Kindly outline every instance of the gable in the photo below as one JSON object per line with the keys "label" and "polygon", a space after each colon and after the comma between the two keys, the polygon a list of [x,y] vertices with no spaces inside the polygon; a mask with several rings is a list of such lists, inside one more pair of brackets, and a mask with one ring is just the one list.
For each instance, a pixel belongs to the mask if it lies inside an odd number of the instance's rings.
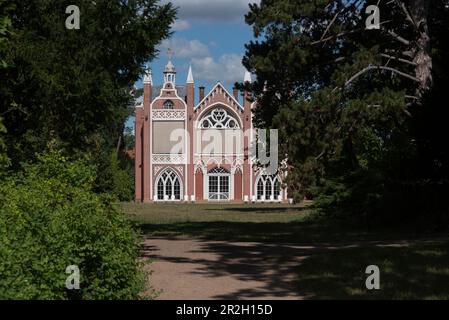
{"label": "gable", "polygon": [[236,109],[240,108],[243,111],[243,106],[224,88],[220,82],[218,82],[206,96],[196,105],[195,109],[205,109],[210,105],[220,103],[231,107]]}

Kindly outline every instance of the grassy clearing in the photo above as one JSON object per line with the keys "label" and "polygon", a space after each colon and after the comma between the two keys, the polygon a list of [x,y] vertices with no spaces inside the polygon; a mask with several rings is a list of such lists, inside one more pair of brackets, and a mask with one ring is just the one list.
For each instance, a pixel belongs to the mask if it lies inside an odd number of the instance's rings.
{"label": "grassy clearing", "polygon": [[281,223],[290,222],[303,219],[310,212],[305,205],[265,204],[238,205],[232,204],[211,204],[207,203],[201,204],[144,204],[124,203],[122,205],[125,212],[129,215],[131,219],[139,223],[144,224],[148,223],[156,225],[167,224],[176,224],[188,222],[215,222],[219,221],[234,222],[277,222]]}
{"label": "grassy clearing", "polygon": [[[312,299],[449,299],[449,242],[436,243],[417,244],[406,247],[378,247],[341,249],[315,254],[306,259],[297,269],[298,279],[298,288]],[[365,282],[366,278],[365,267],[372,264],[377,265],[380,270],[380,290],[365,290]]]}
{"label": "grassy clearing", "polygon": [[[185,205],[179,204],[121,204],[129,216],[141,229],[146,236],[178,237],[183,236],[208,240],[247,241],[266,243],[311,244],[313,249],[299,253],[307,258],[297,267],[298,291],[311,298],[320,299],[449,299],[449,245],[447,241],[419,242],[401,247],[381,246],[366,244],[360,247],[330,249],[325,249],[326,245],[362,244],[367,240],[386,241],[446,237],[446,234],[423,233],[418,229],[369,227],[357,221],[341,221],[325,219],[317,219],[306,206],[293,206],[281,204],[240,205],[206,204]],[[381,271],[381,290],[365,290],[365,267],[372,264],[378,265]]]}
{"label": "grassy clearing", "polygon": [[146,236],[187,236],[215,240],[268,242],[285,243],[343,242],[348,241],[409,239],[428,236],[420,232],[408,229],[394,229],[364,226],[358,221],[340,221],[324,219],[317,219],[309,208],[310,203],[295,206],[282,204],[257,204],[245,205],[223,204],[140,204],[126,203],[121,205],[131,220],[137,223]]}

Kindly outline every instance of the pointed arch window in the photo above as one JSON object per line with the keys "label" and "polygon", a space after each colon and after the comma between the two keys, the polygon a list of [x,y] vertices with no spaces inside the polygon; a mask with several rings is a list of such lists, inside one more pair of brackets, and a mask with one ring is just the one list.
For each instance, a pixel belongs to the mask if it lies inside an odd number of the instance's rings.
{"label": "pointed arch window", "polygon": [[239,129],[240,127],[237,119],[230,115],[224,108],[219,107],[212,110],[208,115],[204,117],[200,123],[200,128],[205,129]]}
{"label": "pointed arch window", "polygon": [[280,183],[279,179],[277,175],[265,175],[263,174],[259,176],[256,184],[257,200],[278,200],[279,195],[281,195],[281,190]]}
{"label": "pointed arch window", "polygon": [[156,184],[157,188],[157,200],[181,200],[181,184],[180,179],[176,172],[171,169],[165,169],[159,177]]}
{"label": "pointed arch window", "polygon": [[174,109],[174,103],[170,100],[166,100],[163,105],[163,109]]}

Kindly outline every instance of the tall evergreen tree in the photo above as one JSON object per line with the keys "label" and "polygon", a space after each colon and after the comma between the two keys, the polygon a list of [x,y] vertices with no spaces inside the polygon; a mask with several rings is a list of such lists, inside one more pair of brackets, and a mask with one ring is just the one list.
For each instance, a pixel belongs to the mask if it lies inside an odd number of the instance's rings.
{"label": "tall evergreen tree", "polygon": [[[12,6],[5,0],[0,0],[0,70],[6,68],[6,63],[4,58],[7,48],[9,41],[11,22],[9,15],[10,11],[12,10]],[[4,134],[6,133],[6,129],[3,124],[3,120],[0,114],[0,175],[2,174],[1,170],[9,165],[9,160],[6,153],[6,145],[4,141]]]}
{"label": "tall evergreen tree", "polygon": [[[115,149],[118,140],[123,131],[124,121],[131,111],[128,107],[132,98],[129,93],[132,86],[142,73],[145,64],[156,56],[155,46],[170,35],[169,27],[177,13],[171,4],[160,5],[157,0],[96,0],[63,1],[59,0],[11,0],[14,10],[11,18],[13,35],[4,57],[8,67],[0,71],[0,114],[7,128],[6,143],[14,166],[33,158],[35,153],[44,149],[50,139],[56,139],[62,144],[68,153],[88,151],[94,153],[103,148]],[[80,29],[67,30],[65,23],[67,18],[66,7],[75,4],[80,8]]]}
{"label": "tall evergreen tree", "polygon": [[[440,195],[430,207],[432,211],[447,212],[448,206],[442,197],[448,189],[448,149],[440,137],[448,131],[440,118],[447,112],[435,101],[444,96],[449,68],[444,55],[448,45],[447,34],[449,30],[449,0],[374,1],[356,0],[352,1],[334,0],[311,1],[307,0],[262,0],[260,4],[252,4],[245,20],[253,27],[256,40],[247,44],[243,64],[257,75],[257,80],[249,86],[261,106],[254,112],[258,126],[279,128],[281,156],[287,156],[289,172],[287,183],[299,200],[306,194],[317,197],[320,207],[334,213],[386,213],[392,210],[396,213],[426,210],[429,203],[423,199],[423,195],[434,194]],[[367,28],[367,20],[371,23],[370,14],[365,12],[370,5],[377,5],[380,13],[379,28]]]}

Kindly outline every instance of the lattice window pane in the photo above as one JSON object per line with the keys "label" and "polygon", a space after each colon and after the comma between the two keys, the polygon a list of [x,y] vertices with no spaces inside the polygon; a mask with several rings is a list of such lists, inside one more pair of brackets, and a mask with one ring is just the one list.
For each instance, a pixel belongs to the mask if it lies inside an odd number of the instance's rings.
{"label": "lattice window pane", "polygon": [[171,195],[173,194],[172,184],[171,180],[169,180],[166,182],[166,186],[165,190],[166,188],[165,194],[169,197],[167,198],[171,199]]}
{"label": "lattice window pane", "polygon": [[280,194],[280,183],[277,177],[275,178],[274,187],[274,196],[276,200]]}
{"label": "lattice window pane", "polygon": [[260,178],[257,185],[257,198],[258,200],[262,200],[264,195],[264,182],[262,178]]}
{"label": "lattice window pane", "polygon": [[180,185],[179,180],[177,177],[174,184],[174,192],[175,198],[176,200],[180,200],[181,198],[180,189]]}
{"label": "lattice window pane", "polygon": [[230,172],[225,169],[221,167],[216,167],[209,171],[210,174],[230,174],[228,173]]}
{"label": "lattice window pane", "polygon": [[218,191],[218,176],[210,176],[209,179],[209,193],[217,193]]}
{"label": "lattice window pane", "polygon": [[163,178],[159,179],[157,186],[157,199],[159,200],[163,200],[164,198],[164,181],[163,183],[162,179]]}
{"label": "lattice window pane", "polygon": [[220,192],[223,193],[228,193],[229,191],[229,177],[227,176],[224,176],[220,177]]}
{"label": "lattice window pane", "polygon": [[270,179],[268,179],[266,180],[265,189],[265,198],[266,200],[270,200],[270,196],[272,195],[272,184]]}
{"label": "lattice window pane", "polygon": [[157,200],[165,200],[166,196],[170,201],[173,194],[176,200],[180,200],[182,191],[181,190],[181,182],[179,177],[172,169],[166,169],[161,175],[157,183]]}
{"label": "lattice window pane", "polygon": [[163,109],[173,109],[174,107],[174,105],[172,101],[170,100],[168,100],[164,102]]}

